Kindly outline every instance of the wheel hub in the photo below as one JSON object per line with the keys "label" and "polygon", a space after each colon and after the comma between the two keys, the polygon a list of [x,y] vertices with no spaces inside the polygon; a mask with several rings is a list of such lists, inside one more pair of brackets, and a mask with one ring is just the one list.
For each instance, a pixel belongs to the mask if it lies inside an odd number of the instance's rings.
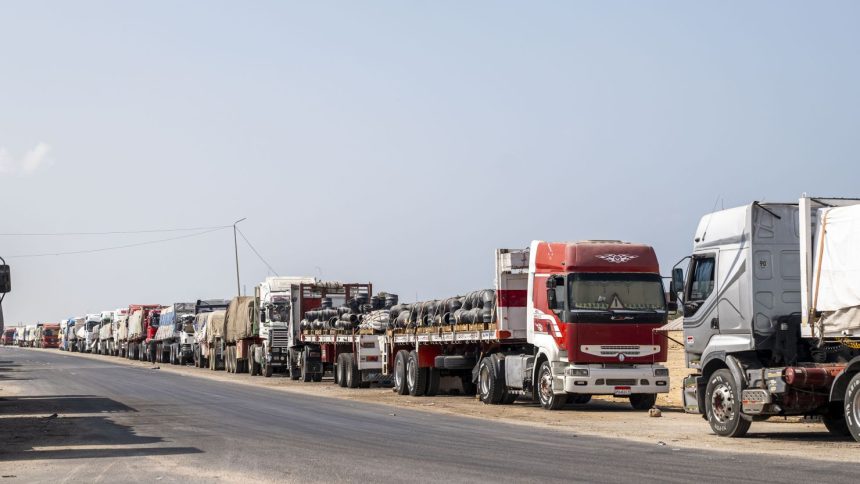
{"label": "wheel hub", "polygon": [[714,388],[711,399],[711,407],[713,410],[714,416],[718,421],[723,422],[731,420],[734,416],[736,403],[730,387],[723,383]]}
{"label": "wheel hub", "polygon": [[545,402],[549,401],[553,397],[552,384],[552,374],[548,371],[542,371],[540,376],[539,385],[539,391],[541,400]]}

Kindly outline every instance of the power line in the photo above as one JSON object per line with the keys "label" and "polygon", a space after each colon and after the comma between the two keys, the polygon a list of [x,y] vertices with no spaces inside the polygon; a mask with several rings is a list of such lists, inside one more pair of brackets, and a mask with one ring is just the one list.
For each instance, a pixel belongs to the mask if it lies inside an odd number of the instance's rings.
{"label": "power line", "polygon": [[275,274],[276,277],[280,275],[274,269],[259,253],[250,242],[242,231],[237,227],[238,232],[251,249],[264,264],[268,267],[271,272]]}
{"label": "power line", "polygon": [[203,235],[228,228],[233,226],[224,226],[222,227],[217,227],[191,234],[167,238],[124,245],[91,249],[50,253],[32,254],[26,254],[7,256],[9,258],[29,258],[81,254],[92,253],[130,248],[172,241]]}
{"label": "power line", "polygon": [[223,226],[193,227],[187,228],[155,229],[141,230],[119,231],[89,232],[58,232],[50,233],[46,232],[42,233],[0,233],[0,236],[19,236],[23,237],[32,236],[80,236],[103,235],[133,234],[150,233],[178,232],[187,231],[216,230],[231,227],[233,225],[225,225]]}

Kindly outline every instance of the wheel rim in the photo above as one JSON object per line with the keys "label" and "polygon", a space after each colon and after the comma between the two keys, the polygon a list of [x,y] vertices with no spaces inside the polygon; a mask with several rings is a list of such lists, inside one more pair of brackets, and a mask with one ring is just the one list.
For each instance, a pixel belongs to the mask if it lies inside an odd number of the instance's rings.
{"label": "wheel rim", "polygon": [[407,384],[411,389],[414,385],[414,381],[415,377],[414,372],[414,364],[411,360],[407,362],[406,372]]}
{"label": "wheel rim", "polygon": [[479,377],[480,388],[482,396],[487,396],[490,392],[490,379],[489,370],[487,365],[482,365],[480,370]]}
{"label": "wheel rim", "polygon": [[544,368],[541,372],[539,383],[539,392],[541,401],[545,403],[550,401],[553,397],[552,386],[552,377],[551,373],[548,369]]}
{"label": "wheel rim", "polygon": [[711,400],[711,405],[713,417],[719,422],[724,423],[731,421],[734,417],[736,404],[733,393],[730,386],[724,382],[716,385],[712,393]]}
{"label": "wheel rim", "polygon": [[860,422],[860,406],[860,391],[855,393],[855,394],[852,400],[851,416],[854,423]]}
{"label": "wheel rim", "polygon": [[404,372],[403,361],[401,358],[396,361],[395,376],[394,374],[395,384],[396,387],[402,387],[403,383],[402,377]]}

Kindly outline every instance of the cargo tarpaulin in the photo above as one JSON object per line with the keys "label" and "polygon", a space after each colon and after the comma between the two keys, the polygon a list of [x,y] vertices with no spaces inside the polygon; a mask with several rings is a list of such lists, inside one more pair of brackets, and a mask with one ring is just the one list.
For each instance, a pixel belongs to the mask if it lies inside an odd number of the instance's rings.
{"label": "cargo tarpaulin", "polygon": [[211,344],[217,338],[224,338],[225,330],[226,311],[222,310],[210,312],[206,321],[205,332],[205,340]]}
{"label": "cargo tarpaulin", "polygon": [[812,280],[813,296],[812,303],[816,310],[823,313],[821,322],[826,336],[846,335],[848,330],[860,328],[860,269],[860,205],[842,207],[826,208],[819,211],[817,235],[814,244],[814,259]]}
{"label": "cargo tarpaulin", "polygon": [[230,343],[235,342],[242,339],[256,336],[256,332],[253,324],[254,320],[254,298],[249,296],[241,296],[233,299],[230,304],[227,310],[225,340]]}

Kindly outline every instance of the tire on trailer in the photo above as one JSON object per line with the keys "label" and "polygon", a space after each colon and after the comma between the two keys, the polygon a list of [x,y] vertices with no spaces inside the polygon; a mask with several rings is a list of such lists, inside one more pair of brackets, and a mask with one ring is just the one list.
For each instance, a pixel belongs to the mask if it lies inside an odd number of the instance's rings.
{"label": "tire on trailer", "polygon": [[342,353],[338,355],[336,361],[334,375],[335,384],[341,387],[346,387],[345,372],[344,354]]}
{"label": "tire on trailer", "polygon": [[427,388],[425,392],[425,396],[435,396],[439,393],[441,374],[441,370],[434,368],[428,368],[428,379]]}
{"label": "tire on trailer", "polygon": [[409,393],[406,381],[406,370],[408,354],[407,350],[399,350],[395,357],[394,372],[394,384],[393,391],[399,395],[406,395]]}
{"label": "tire on trailer", "polygon": [[501,371],[501,367],[497,368],[498,359],[496,353],[482,359],[479,365],[478,380],[478,386],[479,398],[483,403],[495,405],[502,403],[505,392],[504,376]]}
{"label": "tire on trailer", "polygon": [[855,440],[860,442],[860,372],[852,377],[847,386],[844,398],[844,410],[845,420],[850,433]]}
{"label": "tire on trailer", "polygon": [[308,370],[308,353],[307,349],[302,351],[301,359],[302,357],[301,374],[301,381],[306,382],[312,382],[313,376]]}
{"label": "tire on trailer", "polygon": [[352,389],[361,387],[361,377],[355,357],[354,353],[347,353],[344,357],[345,367],[344,372],[345,380],[345,386]]}
{"label": "tire on trailer", "polygon": [[548,360],[544,360],[539,369],[536,388],[539,402],[544,409],[549,410],[561,410],[567,402],[568,394],[555,394],[553,391],[553,378],[551,365]]}
{"label": "tire on trailer", "polygon": [[708,421],[713,431],[718,435],[726,437],[743,437],[749,429],[751,422],[741,417],[741,389],[728,369],[719,369],[711,375],[706,386],[705,403]]}
{"label": "tire on trailer", "polygon": [[409,352],[406,367],[406,381],[409,395],[414,396],[421,396],[425,394],[427,386],[428,376],[428,368],[423,368],[419,367],[419,360],[416,349]]}
{"label": "tire on trailer", "polygon": [[651,409],[656,403],[657,396],[654,392],[650,394],[630,394],[629,399],[630,403],[633,409],[643,411]]}

